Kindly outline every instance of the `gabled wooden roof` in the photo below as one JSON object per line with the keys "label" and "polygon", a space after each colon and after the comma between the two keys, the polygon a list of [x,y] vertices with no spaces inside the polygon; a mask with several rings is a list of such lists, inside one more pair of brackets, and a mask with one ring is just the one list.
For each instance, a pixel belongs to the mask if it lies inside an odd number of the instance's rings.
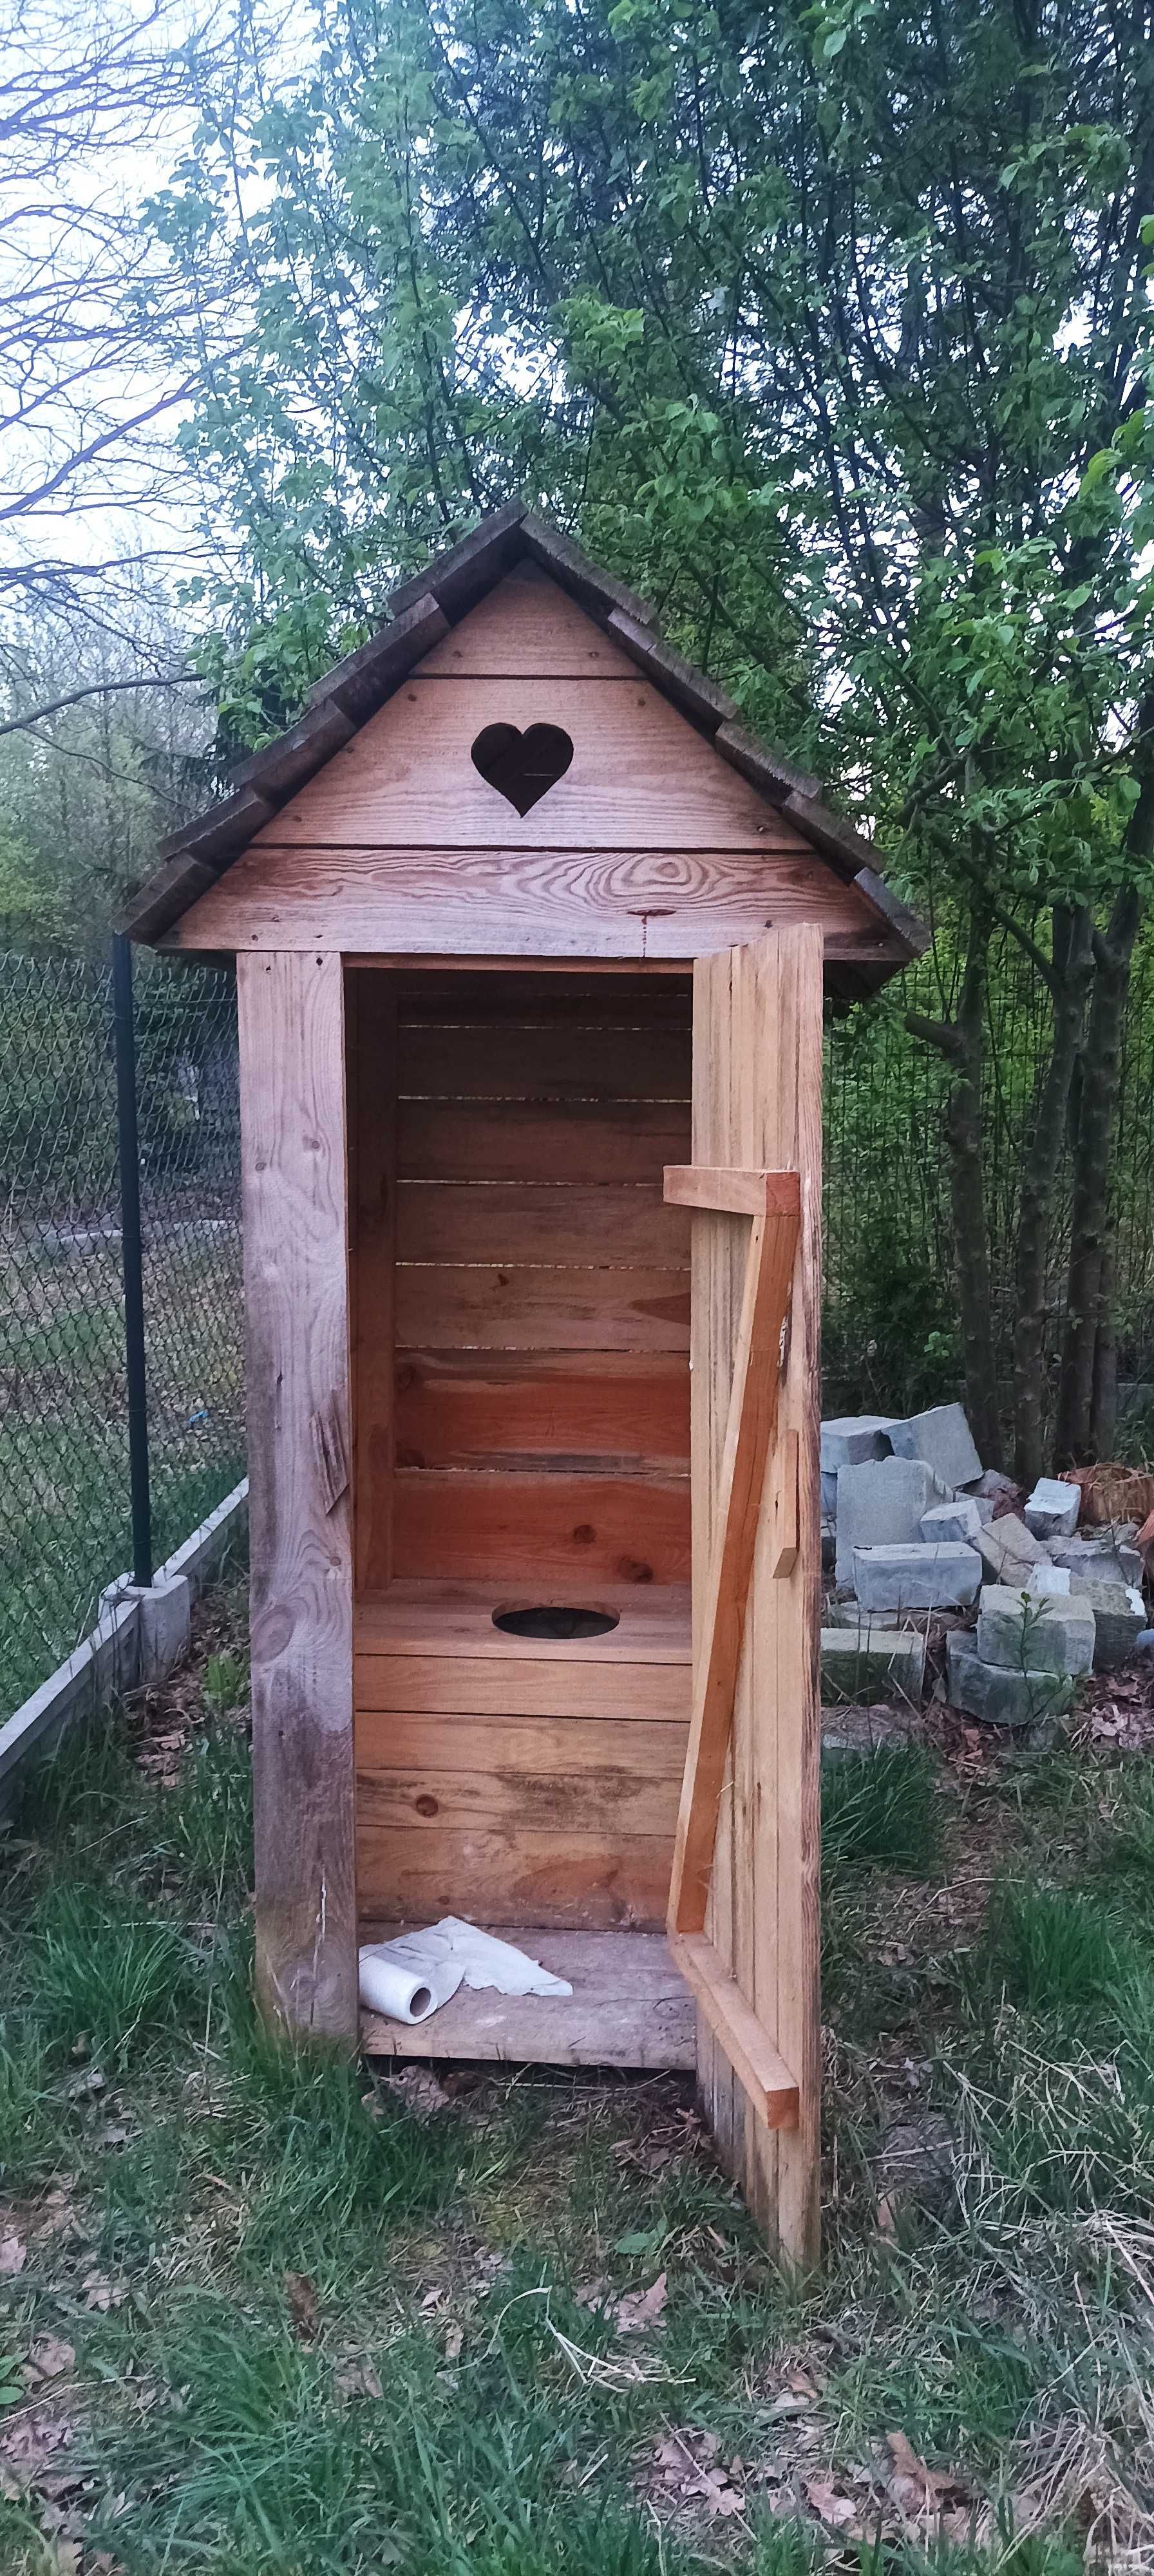
{"label": "gabled wooden roof", "polygon": [[469,535],[392,593],[390,623],[313,687],[305,713],[289,731],[250,757],[233,775],[233,792],[161,843],[159,870],[125,911],[122,926],[135,940],[160,941],[276,815],[394,694],[425,655],[526,556],[540,567],[607,632],[646,678],[750,785],[773,805],[843,883],[851,883],[879,920],[878,960],[840,965],[829,981],[848,996],[872,989],[928,945],[927,930],[889,890],[874,864],[873,846],[819,800],[818,782],[743,728],[727,695],[662,641],[652,607],[590,561],[559,529],[517,500],[485,518]]}

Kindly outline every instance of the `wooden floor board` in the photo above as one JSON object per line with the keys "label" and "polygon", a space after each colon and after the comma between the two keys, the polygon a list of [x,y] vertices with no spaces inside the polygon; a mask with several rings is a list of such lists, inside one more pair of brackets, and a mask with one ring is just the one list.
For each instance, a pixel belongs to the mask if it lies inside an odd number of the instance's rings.
{"label": "wooden floor board", "polygon": [[[369,2056],[385,2058],[487,2060],[513,2064],[606,2065],[647,2070],[693,2069],[695,2008],[662,1935],[636,1932],[554,1932],[490,1926],[573,1985],[573,1997],[504,1997],[492,1990],[464,1990],[425,2023],[412,2027],[362,2013],[362,2047]],[[361,1925],[362,1941],[387,1938],[398,1926]]]}

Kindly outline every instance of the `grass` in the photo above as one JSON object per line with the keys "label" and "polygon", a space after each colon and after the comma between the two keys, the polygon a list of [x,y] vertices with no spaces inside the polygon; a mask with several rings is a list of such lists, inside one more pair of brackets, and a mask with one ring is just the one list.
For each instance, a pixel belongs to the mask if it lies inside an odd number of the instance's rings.
{"label": "grass", "polygon": [[[251,2011],[245,1664],[237,1601],[221,1594],[201,1611],[197,1662],[163,1700],[62,1751],[29,1788],[6,1845],[0,1912],[0,2563],[7,2576],[614,2576],[817,2576],[825,2568],[888,2576],[1069,2576],[1085,2565],[1145,2566],[1154,2547],[1154,2428],[1146,2342],[1154,2288],[1149,2176],[1154,2166],[1154,1793],[1144,1757],[1111,1766],[1069,1747],[1032,1765],[958,1743],[842,1758],[826,1782],[828,2084],[825,2264],[819,2282],[782,2280],[710,2153],[681,2080],[468,2077],[430,2102],[332,2058],[284,2054]],[[664,2281],[664,2305],[643,2331],[621,2332],[621,2305]]]}

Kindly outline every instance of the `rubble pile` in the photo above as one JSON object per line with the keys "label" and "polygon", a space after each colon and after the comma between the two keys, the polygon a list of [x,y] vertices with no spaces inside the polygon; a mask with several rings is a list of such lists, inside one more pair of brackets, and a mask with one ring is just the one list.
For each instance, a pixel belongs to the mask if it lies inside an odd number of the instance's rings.
{"label": "rubble pile", "polygon": [[920,1697],[926,1680],[926,1635],[932,1618],[946,1625],[945,1696],[968,1716],[1003,1726],[1025,1727],[1060,1716],[1069,1706],[1081,1676],[1115,1666],[1150,1638],[1143,1598],[1144,1554],[1154,1531],[1129,1519],[1101,1520],[1099,1494],[1081,1471],[1068,1478],[1042,1478],[1024,1501],[1010,1477],[982,1467],[963,1407],[955,1402],[902,1420],[874,1415],[836,1418],[821,1424],[823,1564],[833,1579],[822,1631],[823,1695],[832,1698]]}

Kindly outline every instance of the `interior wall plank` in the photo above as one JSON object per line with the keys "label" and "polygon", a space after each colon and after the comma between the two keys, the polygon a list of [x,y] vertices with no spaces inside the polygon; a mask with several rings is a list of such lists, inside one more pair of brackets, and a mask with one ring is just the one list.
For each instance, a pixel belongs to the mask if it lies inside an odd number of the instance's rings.
{"label": "interior wall plank", "polygon": [[654,1181],[664,1163],[688,1159],[689,1108],[677,1102],[569,1103],[562,1114],[555,1105],[513,1101],[492,1103],[401,1100],[398,1111],[398,1168],[401,1179],[469,1181],[554,1181],[562,1170],[572,1183]]}
{"label": "interior wall plank", "polygon": [[352,1703],[353,1583],[349,1484],[333,1494],[350,1447],[344,1022],[341,966],[336,957],[262,956],[238,961],[250,1498],[252,1683],[258,1988],[265,2010],[293,2033],[355,2039],[358,2024]]}
{"label": "interior wall plank", "polygon": [[669,1270],[688,1269],[690,1253],[689,1210],[665,1205],[659,1183],[572,1184],[559,1180],[545,1183],[401,1183],[398,1194],[397,1255],[402,1262],[498,1263],[507,1266],[534,1264],[601,1264]]}
{"label": "interior wall plank", "polygon": [[457,1099],[585,1100],[664,1099],[689,1100],[691,1085],[691,1038],[688,1026],[622,1025],[591,1012],[583,1022],[530,1022],[405,1022],[400,1032],[399,1085],[405,1095]]}
{"label": "interior wall plank", "polygon": [[500,1348],[605,1351],[686,1351],[689,1346],[689,1286],[687,1273],[674,1270],[456,1266],[443,1264],[405,1265],[396,1272],[397,1339],[402,1350],[420,1340],[428,1349]]}
{"label": "interior wall plank", "polygon": [[416,1579],[428,1576],[536,1585],[562,1580],[596,1586],[597,1582],[670,1584],[685,1581],[689,1572],[689,1495],[687,1479],[590,1478],[573,1475],[397,1469],[393,1568],[398,1577]]}
{"label": "interior wall plank", "polygon": [[596,1359],[576,1353],[433,1353],[413,1348],[398,1356],[395,1427],[400,1465],[436,1467],[487,1466],[513,1468],[538,1462],[602,1460],[617,1473],[686,1472],[689,1460],[690,1371],[682,1354],[598,1354]]}
{"label": "interior wall plank", "polygon": [[352,1249],[352,1300],[355,1384],[355,1482],[356,1581],[360,1591],[388,1583],[392,1568],[392,1476],[394,1463],[397,1007],[394,985],[390,977],[361,973],[347,978],[348,996],[355,1006],[355,1030],[350,1032],[356,1221]]}
{"label": "interior wall plank", "polygon": [[[647,1743],[630,1742],[630,1729],[601,1721],[544,1721],[507,1730],[455,1721],[410,1720],[410,1731],[427,1739],[418,1747],[384,1762],[365,1756],[358,1728],[357,1807],[359,1828],[405,1828],[422,1837],[438,1831],[519,1827],[628,1839],[634,1835],[666,1837],[672,1849],[681,1774],[673,1769],[676,1740],[669,1759],[657,1761],[659,1728],[638,1729]],[[600,1737],[598,1750],[586,1752],[564,1740],[579,1732]]]}
{"label": "interior wall plank", "polygon": [[[567,1660],[497,1658],[490,1655],[357,1653],[353,1664],[358,1760],[400,1759],[397,1729],[424,1729],[426,1716],[460,1716],[474,1730],[484,1720],[537,1718],[604,1721],[609,1703],[628,1734],[633,1723],[664,1723],[676,1728],[678,1778],[683,1768],[691,1685],[688,1665],[634,1663],[627,1667],[570,1656]],[[648,1761],[642,1742],[628,1737],[639,1761]]]}
{"label": "interior wall plank", "polygon": [[358,1880],[363,1917],[422,1923],[463,1907],[475,1919],[534,1929],[663,1929],[670,1873],[671,1837],[599,1837],[513,1825],[485,1830],[436,1828],[419,1836],[405,1827],[365,1826],[358,1834]]}

